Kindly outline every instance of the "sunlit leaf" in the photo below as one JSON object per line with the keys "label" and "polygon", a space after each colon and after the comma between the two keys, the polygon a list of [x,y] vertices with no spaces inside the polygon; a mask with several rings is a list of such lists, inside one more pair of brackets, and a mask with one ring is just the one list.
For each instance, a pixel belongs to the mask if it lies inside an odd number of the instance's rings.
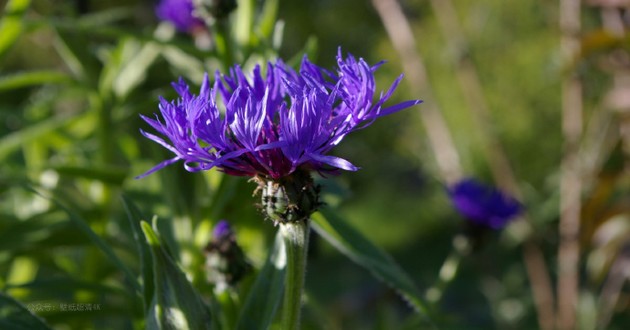
{"label": "sunlit leaf", "polygon": [[32,71],[16,73],[0,77],[0,92],[18,88],[47,84],[61,84],[68,83],[72,81],[66,74],[57,71],[43,70],[39,70],[37,71]]}
{"label": "sunlit leaf", "polygon": [[259,18],[258,31],[260,35],[267,39],[271,39],[277,20],[277,16],[279,4],[279,0],[268,0],[264,2],[261,14]]}
{"label": "sunlit leaf", "polygon": [[234,29],[234,36],[236,40],[240,45],[245,46],[249,46],[250,40],[252,33],[253,21],[255,5],[255,0],[242,0],[238,2],[238,6],[236,10],[236,18],[234,21],[235,25],[233,31]]}
{"label": "sunlit leaf", "polygon": [[113,82],[113,90],[116,95],[121,98],[125,97],[135,88],[145,80],[148,68],[153,64],[160,54],[160,47],[157,43],[150,42],[142,45],[141,49],[131,57],[127,59],[117,76]]}
{"label": "sunlit leaf", "polygon": [[153,262],[154,282],[155,290],[147,319],[147,329],[212,329],[213,327],[210,311],[199,295],[164,247],[158,235],[148,223],[143,221],[140,226],[150,247]]}
{"label": "sunlit leaf", "polygon": [[140,223],[145,219],[133,202],[125,196],[122,196],[122,200],[126,211],[136,246],[139,254],[140,254],[143,292],[143,299],[145,310],[147,310],[151,304],[153,298],[153,294],[155,290],[154,283],[154,279],[153,266],[150,247],[144,237]]}
{"label": "sunlit leaf", "polygon": [[201,83],[205,70],[202,62],[195,57],[175,46],[164,46],[162,54],[168,63],[176,70],[182,73],[188,79],[197,83]]}
{"label": "sunlit leaf", "polygon": [[286,263],[286,256],[282,238],[279,233],[276,237],[274,245],[266,262],[258,274],[254,283],[247,296],[246,300],[240,313],[236,328],[239,329],[267,329],[273,320],[277,310],[283,298],[283,294]]}
{"label": "sunlit leaf", "polygon": [[6,4],[4,13],[0,22],[0,60],[5,55],[21,34],[23,29],[23,24],[22,19],[24,14],[30,6],[31,0],[9,0]]}
{"label": "sunlit leaf", "polygon": [[340,218],[331,210],[324,207],[318,212],[312,215],[312,223],[313,229],[341,252],[347,256],[353,261],[371,271],[374,276],[383,281],[398,292],[403,298],[411,304],[416,311],[428,319],[426,304],[420,296],[419,291],[414,283],[399,265],[385,252],[374,245],[366,238]]}

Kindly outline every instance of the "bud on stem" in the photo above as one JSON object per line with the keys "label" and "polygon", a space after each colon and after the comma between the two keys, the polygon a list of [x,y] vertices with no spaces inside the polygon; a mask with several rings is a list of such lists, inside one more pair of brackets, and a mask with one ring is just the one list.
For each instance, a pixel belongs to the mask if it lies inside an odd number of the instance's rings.
{"label": "bud on stem", "polygon": [[319,198],[319,186],[315,185],[309,173],[305,171],[297,170],[289,176],[274,180],[260,177],[258,176],[253,179],[258,183],[258,187],[257,191],[262,191],[262,200],[261,208],[266,217],[272,220],[276,224],[306,222],[309,217],[320,205]]}

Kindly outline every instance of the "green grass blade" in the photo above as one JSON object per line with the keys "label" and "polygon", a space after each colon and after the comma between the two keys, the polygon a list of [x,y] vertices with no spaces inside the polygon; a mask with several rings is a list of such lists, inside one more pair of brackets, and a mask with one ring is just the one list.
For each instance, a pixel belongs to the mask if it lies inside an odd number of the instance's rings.
{"label": "green grass blade", "polygon": [[264,2],[261,14],[259,18],[258,30],[260,34],[265,38],[270,40],[272,36],[277,20],[277,17],[279,5],[279,0],[268,0]]}
{"label": "green grass blade", "polygon": [[47,70],[35,70],[37,71],[32,71],[16,73],[0,77],[0,92],[5,92],[9,90],[26,87],[48,84],[63,84],[72,82],[72,79],[62,72]]}
{"label": "green grass blade", "polygon": [[0,329],[25,330],[52,330],[44,321],[27,309],[27,308],[11,297],[5,294],[0,292]]}
{"label": "green grass blade", "polygon": [[61,117],[55,117],[38,122],[18,131],[11,133],[0,138],[0,160],[1,160],[11,153],[22,147],[27,143],[40,138],[50,133],[56,133],[58,129],[68,124],[83,118],[89,116],[89,113],[85,113]]}
{"label": "green grass blade", "polygon": [[278,234],[275,240],[274,246],[265,264],[259,272],[242,308],[239,317],[236,327],[238,330],[261,329],[267,329],[273,320],[277,310],[283,298],[286,258],[282,237]]}
{"label": "green grass blade", "polygon": [[92,243],[97,246],[100,251],[121,271],[124,273],[129,283],[138,294],[142,293],[141,287],[132,271],[120,260],[109,245],[90,228],[86,221],[53,197],[46,196],[43,194],[31,188],[31,190],[44,198],[49,200],[67,213],[71,222],[85,235],[89,238]]}
{"label": "green grass blade", "polygon": [[0,58],[1,60],[18,38],[24,29],[24,25],[22,20],[25,13],[29,7],[31,2],[30,0],[9,0],[6,5],[2,19],[0,22]]}
{"label": "green grass blade", "polygon": [[394,289],[420,314],[429,319],[425,302],[420,297],[419,291],[414,283],[401,267],[385,252],[372,243],[359,232],[353,228],[335,214],[331,209],[323,207],[319,212],[312,215],[312,226],[314,230],[345,255],[358,264],[371,271],[373,275],[387,284]]}
{"label": "green grass blade", "polygon": [[141,270],[143,282],[143,299],[145,312],[148,309],[152,302],[154,290],[155,290],[154,283],[153,265],[150,247],[145,238],[140,224],[144,219],[144,217],[132,201],[125,196],[122,196],[123,205],[126,211],[134,239],[141,261]]}

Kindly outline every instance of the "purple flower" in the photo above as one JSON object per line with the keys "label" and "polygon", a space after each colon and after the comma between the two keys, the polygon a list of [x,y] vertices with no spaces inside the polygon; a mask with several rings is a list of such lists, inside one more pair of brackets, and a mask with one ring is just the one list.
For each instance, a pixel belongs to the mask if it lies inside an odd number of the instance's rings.
{"label": "purple flower", "polygon": [[522,208],[519,202],[511,196],[505,194],[493,187],[486,186],[472,179],[465,179],[452,186],[449,190],[450,198],[456,209],[467,219],[476,224],[489,227],[493,229],[501,229],[513,218],[521,212]]}
{"label": "purple flower", "polygon": [[193,0],[163,0],[156,6],[156,14],[159,19],[172,23],[176,29],[182,32],[190,32],[197,27],[201,27],[205,25],[203,21],[193,15],[194,7]]}
{"label": "purple flower", "polygon": [[161,98],[159,107],[161,115],[153,119],[142,116],[162,137],[141,130],[143,135],[171,151],[176,156],[159,164],[140,177],[145,176],[168,165],[181,160],[187,170],[192,172],[217,168],[228,174],[242,176],[260,176],[273,179],[285,177],[297,170],[316,171],[322,174],[335,174],[342,170],[354,171],[359,169],[347,160],[328,154],[349,133],[368,126],[377,118],[397,112],[421,102],[415,99],[387,107],[383,105],[390,97],[402,78],[398,77],[387,91],[375,98],[375,85],[374,72],[383,62],[370,66],[362,59],[356,59],[350,55],[343,59],[340,49],[337,58],[337,72],[332,72],[311,63],[305,56],[297,72],[279,60],[274,63],[268,63],[265,75],[261,66],[256,66],[248,78],[238,65],[233,67],[227,76],[217,72],[212,85],[206,74],[198,95],[192,94],[187,84],[181,79],[172,85],[181,98],[171,102]]}
{"label": "purple flower", "polygon": [[213,233],[213,240],[217,241],[231,236],[233,235],[233,232],[231,227],[227,220],[221,220],[214,226]]}

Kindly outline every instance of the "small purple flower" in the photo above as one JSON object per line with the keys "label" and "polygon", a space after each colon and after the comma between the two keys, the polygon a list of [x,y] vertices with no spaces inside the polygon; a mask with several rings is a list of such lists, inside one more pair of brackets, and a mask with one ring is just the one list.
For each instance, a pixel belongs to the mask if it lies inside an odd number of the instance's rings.
{"label": "small purple flower", "polygon": [[340,49],[337,58],[337,72],[331,72],[312,63],[304,56],[300,69],[296,71],[279,60],[274,63],[268,63],[265,75],[261,66],[256,66],[248,78],[239,66],[234,66],[226,76],[217,71],[213,85],[206,74],[198,95],[191,93],[187,84],[181,79],[172,85],[181,98],[170,102],[161,97],[159,107],[161,115],[154,119],[142,116],[162,137],[141,130],[143,135],[171,151],[176,156],[159,164],[140,177],[148,175],[166,166],[181,160],[187,170],[192,172],[216,168],[228,174],[242,176],[258,176],[275,180],[288,176],[297,170],[316,171],[322,174],[335,174],[343,170],[355,171],[359,169],[347,160],[328,154],[349,133],[367,127],[377,118],[397,112],[422,102],[416,99],[387,107],[382,106],[390,98],[403,76],[398,77],[387,91],[375,98],[375,85],[374,72],[383,62],[370,66],[362,59],[355,59],[351,54],[344,59]]}
{"label": "small purple flower", "polygon": [[520,213],[522,209],[521,205],[517,200],[493,187],[484,185],[472,179],[465,179],[452,186],[449,190],[450,198],[456,209],[467,219],[476,224],[489,227],[493,229],[501,229],[512,219]]}
{"label": "small purple flower", "polygon": [[225,220],[221,220],[214,226],[213,233],[213,240],[217,241],[231,236],[233,233],[232,229],[229,223]]}
{"label": "small purple flower", "polygon": [[205,25],[203,21],[193,15],[194,7],[193,0],[161,0],[156,9],[156,14],[158,18],[164,21],[167,21],[174,25],[176,29],[182,32],[192,32],[194,28],[201,27]]}

